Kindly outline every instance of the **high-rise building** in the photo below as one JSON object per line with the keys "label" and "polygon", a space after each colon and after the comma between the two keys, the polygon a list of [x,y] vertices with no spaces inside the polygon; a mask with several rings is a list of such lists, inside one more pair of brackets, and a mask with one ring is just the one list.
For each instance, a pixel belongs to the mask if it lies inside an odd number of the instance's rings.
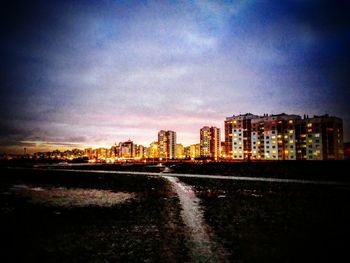
{"label": "high-rise building", "polygon": [[242,115],[242,114],[236,116],[234,115],[231,117],[227,117],[224,123],[225,127],[225,143],[226,159],[232,159],[241,160],[250,158],[251,154],[251,120],[259,117],[250,113]]}
{"label": "high-rise building", "polygon": [[276,115],[265,115],[251,120],[251,143],[252,147],[251,154],[252,159],[279,160],[296,160],[296,148],[295,125],[296,121],[300,119],[300,116],[296,115],[288,115],[283,113]]}
{"label": "high-rise building", "polygon": [[343,125],[341,119],[327,115],[317,116],[310,118],[305,115],[303,119],[297,115],[290,115],[283,113],[282,114],[257,116],[250,114],[240,115],[226,118],[225,123],[225,138],[226,158],[231,159],[238,159],[275,160],[339,160],[344,158],[343,145]]}
{"label": "high-rise building", "polygon": [[312,118],[305,116],[296,123],[297,151],[297,160],[340,160],[344,159],[343,136],[343,124],[340,118],[330,116],[328,114],[320,116],[315,116]]}
{"label": "high-rise building", "polygon": [[162,130],[158,132],[158,140],[159,154],[159,158],[161,158],[165,160],[175,159],[176,157],[176,132],[172,131],[168,131]]}
{"label": "high-rise building", "polygon": [[201,157],[209,158],[213,158],[216,159],[220,157],[220,129],[216,127],[212,127],[204,126],[204,127],[200,129],[200,153]]}

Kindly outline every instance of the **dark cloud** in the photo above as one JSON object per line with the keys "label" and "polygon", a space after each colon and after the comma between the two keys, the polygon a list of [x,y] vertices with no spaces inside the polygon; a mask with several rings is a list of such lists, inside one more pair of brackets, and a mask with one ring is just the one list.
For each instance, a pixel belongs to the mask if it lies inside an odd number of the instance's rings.
{"label": "dark cloud", "polygon": [[307,0],[305,1],[289,1],[289,7],[287,3],[286,7],[291,9],[290,16],[292,16],[299,22],[303,23],[312,27],[312,29],[322,34],[326,34],[333,35],[339,32],[348,31],[350,24],[350,19],[349,15],[350,11],[350,2],[347,0],[313,0],[309,1]]}
{"label": "dark cloud", "polygon": [[[199,128],[173,120],[193,119],[196,125],[201,125],[206,118],[212,122],[221,116],[217,123],[222,123],[224,116],[246,111],[261,112],[280,112],[289,110],[293,112],[313,114],[330,113],[344,118],[345,128],[348,124],[350,93],[350,49],[350,2],[345,0],[302,0],[242,1],[242,7],[237,4],[197,1],[175,3],[131,1],[21,1],[1,1],[0,12],[0,112],[1,116],[0,144],[9,146],[19,142],[36,140],[57,143],[93,143],[94,138],[107,138],[112,141],[117,140],[116,136],[144,136],[141,124],[149,130],[153,127],[167,126],[184,128],[186,133],[196,136]],[[346,137],[350,140],[350,132],[346,127]]]}

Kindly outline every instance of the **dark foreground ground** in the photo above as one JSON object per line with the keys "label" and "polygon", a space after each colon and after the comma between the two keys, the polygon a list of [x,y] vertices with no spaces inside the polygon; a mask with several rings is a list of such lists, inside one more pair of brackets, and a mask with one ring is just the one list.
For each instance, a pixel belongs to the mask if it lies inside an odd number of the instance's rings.
{"label": "dark foreground ground", "polygon": [[[72,169],[105,170],[151,172],[161,172],[166,167],[170,168],[172,173],[206,174],[215,175],[241,176],[258,177],[286,178],[291,179],[336,181],[346,181],[350,182],[350,160],[345,161],[293,161],[249,162],[182,162],[174,162],[162,163],[161,166],[157,163],[143,163],[105,164],[85,165],[78,164],[59,165],[55,164],[51,167],[57,168]],[[34,163],[28,163],[27,166],[32,167]],[[42,168],[45,164],[35,164]],[[18,164],[14,163],[12,165],[18,166]],[[9,165],[7,162],[3,165]]]}
{"label": "dark foreground ground", "polygon": [[240,182],[234,181],[186,178],[180,178],[186,183],[195,187],[197,194],[201,199],[205,212],[205,219],[215,232],[231,255],[230,261],[235,262],[344,262],[350,260],[350,187],[272,183],[260,182]]}
{"label": "dark foreground ground", "polygon": [[[159,178],[155,179],[143,176],[122,176],[55,172],[2,170],[0,178],[0,233],[1,247],[0,262],[185,262],[189,260],[186,244],[186,238],[183,225],[180,219],[180,210],[177,197],[172,195],[166,182]],[[84,189],[88,191],[92,189],[104,189],[119,192],[134,193],[135,197],[125,202],[107,207],[93,205],[80,207],[75,205],[61,206],[58,200],[53,203],[37,202],[39,198],[35,191],[30,192],[23,186],[29,186],[43,195],[41,199],[49,198],[40,189]],[[21,190],[16,191],[16,187]]]}
{"label": "dark foreground ground", "polygon": [[[49,171],[13,170],[2,168],[0,178],[0,240],[2,244],[0,262],[191,262],[189,255],[188,232],[181,219],[181,207],[168,182],[158,177]],[[192,186],[200,199],[205,220],[214,232],[214,238],[227,250],[230,262],[348,262],[350,257],[350,185],[338,186],[291,184],[218,180],[198,178],[180,178],[184,182]],[[303,178],[308,175],[312,179],[349,181],[346,175],[347,164],[343,162],[337,166],[337,161],[330,164],[320,163],[319,167],[313,163],[308,166],[304,164],[293,166],[255,164],[251,167],[247,164],[214,164],[200,164],[184,166],[176,164],[171,167],[175,172],[185,172],[194,171],[198,173],[237,175],[261,176],[269,174],[275,178],[279,173],[282,178]],[[54,202],[37,202],[48,197],[40,193],[42,189],[103,189],[118,193],[131,193],[133,197],[125,201],[107,206],[95,204],[86,206],[81,206],[74,204],[62,206],[63,201],[55,195]],[[164,168],[135,165],[103,166],[85,167],[85,169],[135,170],[160,171]],[[29,191],[25,186],[35,190]],[[295,176],[287,176],[293,172]]]}

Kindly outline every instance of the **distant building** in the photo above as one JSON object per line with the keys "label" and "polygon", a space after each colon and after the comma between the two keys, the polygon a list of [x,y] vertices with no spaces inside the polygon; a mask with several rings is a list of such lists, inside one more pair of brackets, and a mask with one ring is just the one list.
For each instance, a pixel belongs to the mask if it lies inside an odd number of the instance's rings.
{"label": "distant building", "polygon": [[158,140],[159,154],[159,158],[161,158],[164,160],[168,160],[177,158],[176,157],[176,132],[172,131],[168,131],[162,130],[158,132]]}
{"label": "distant building", "polygon": [[343,124],[340,118],[330,116],[327,114],[320,116],[314,116],[312,119],[307,116],[300,120],[296,124],[297,150],[297,160],[340,160],[344,159],[343,132]]}
{"label": "distant building", "polygon": [[296,115],[288,115],[283,113],[276,115],[265,115],[251,120],[251,143],[252,147],[251,152],[251,158],[254,159],[277,160],[296,160],[296,142],[295,125],[300,116]]}
{"label": "distant building", "polygon": [[136,149],[135,158],[140,159],[144,158],[145,156],[145,147],[142,145],[137,145]]}
{"label": "distant building", "polygon": [[248,114],[227,117],[224,123],[225,127],[225,142],[226,158],[231,159],[237,160],[241,160],[248,159],[251,154],[251,120],[259,117],[250,113],[246,113]]}
{"label": "distant building", "polygon": [[317,116],[310,118],[307,116],[302,117],[295,115],[283,114],[258,116],[250,114],[240,115],[226,118],[225,123],[225,146],[226,158],[236,160],[250,159],[263,160],[340,160],[344,158],[343,141],[343,125],[341,119],[327,115]]}
{"label": "distant building", "polygon": [[220,146],[220,157],[222,158],[226,158],[226,157],[225,142],[223,141],[221,141]]}
{"label": "distant building", "polygon": [[110,157],[113,158],[118,157],[118,147],[115,145],[113,145],[110,149]]}
{"label": "distant building", "polygon": [[220,129],[215,127],[211,127],[205,126],[204,127],[200,129],[200,156],[206,158],[212,158],[216,159],[220,157]]}
{"label": "distant building", "polygon": [[191,150],[190,152],[191,147],[190,146],[186,146],[185,148],[184,146],[184,154],[186,159],[190,159],[191,157]]}
{"label": "distant building", "polygon": [[182,144],[176,144],[176,159],[183,159],[185,158],[184,147]]}
{"label": "distant building", "polygon": [[191,145],[190,146],[190,158],[192,159],[199,158],[200,156],[200,144],[193,144]]}
{"label": "distant building", "polygon": [[84,156],[88,157],[89,159],[93,158],[93,149],[91,148],[85,148],[84,151]]}
{"label": "distant building", "polygon": [[106,159],[107,157],[108,149],[104,148],[99,148],[95,149],[95,155],[96,159]]}
{"label": "distant building", "polygon": [[128,141],[119,143],[119,157],[127,159],[130,159],[135,158],[136,150],[136,145],[129,139]]}
{"label": "distant building", "polygon": [[147,158],[159,158],[159,149],[158,142],[152,142],[148,148],[147,154]]}

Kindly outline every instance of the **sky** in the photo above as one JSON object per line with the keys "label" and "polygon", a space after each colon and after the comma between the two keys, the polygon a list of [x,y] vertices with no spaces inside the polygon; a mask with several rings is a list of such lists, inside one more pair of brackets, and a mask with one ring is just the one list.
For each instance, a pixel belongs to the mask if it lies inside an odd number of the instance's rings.
{"label": "sky", "polygon": [[345,0],[254,0],[218,1],[113,1],[109,0],[83,1],[66,0],[52,1],[11,1],[1,1],[0,22],[0,152],[22,152],[25,146],[29,152],[76,147],[105,147],[130,139],[136,143],[146,145],[157,140],[157,132],[162,129],[177,131],[177,142],[187,145],[199,142],[199,129],[205,125],[221,127],[223,137],[224,119],[229,116],[250,112],[256,114],[274,114],[281,113],[319,115],[327,113],[344,119],[344,141],[350,141],[350,73],[350,2]]}

